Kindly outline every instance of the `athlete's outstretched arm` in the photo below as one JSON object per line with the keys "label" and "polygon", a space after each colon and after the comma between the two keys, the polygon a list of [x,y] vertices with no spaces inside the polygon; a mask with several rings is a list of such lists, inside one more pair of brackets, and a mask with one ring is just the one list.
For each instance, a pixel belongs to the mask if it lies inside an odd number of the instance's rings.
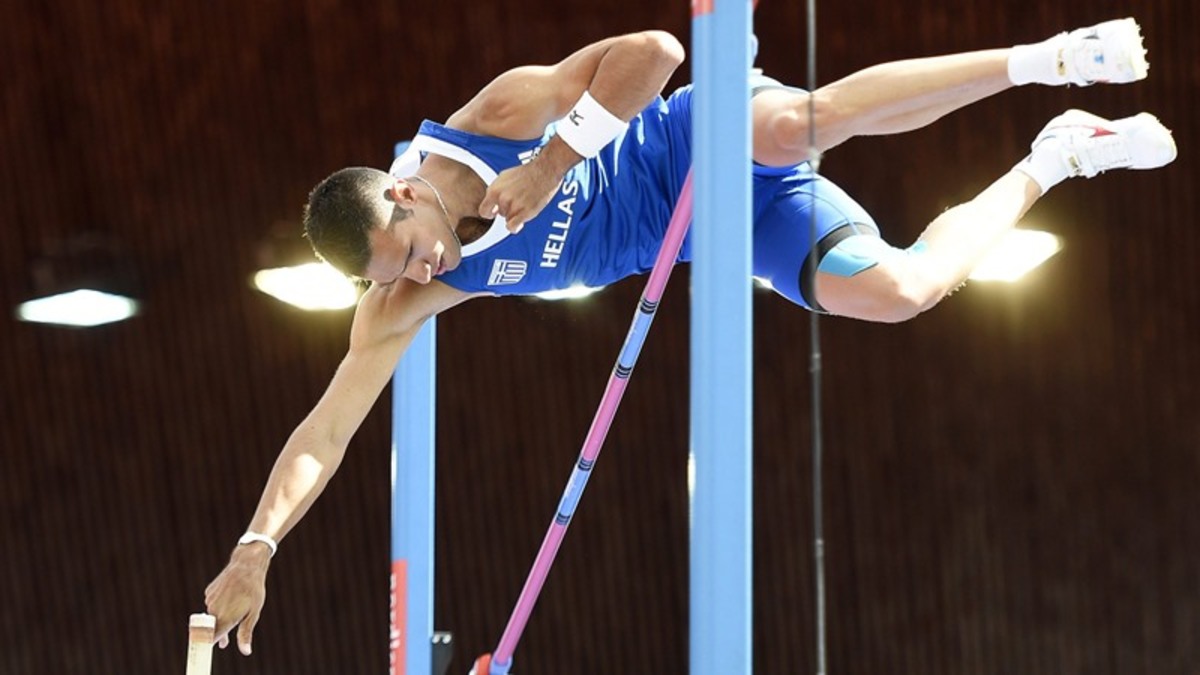
{"label": "athlete's outstretched arm", "polygon": [[[647,31],[611,38],[589,45],[552,66],[525,66],[508,71],[494,80],[448,120],[448,126],[479,134],[512,139],[540,138],[549,124],[568,116],[584,120],[584,128],[606,118],[613,124],[626,122],[647,106],[659,94],[685,55],[679,40],[662,31]],[[505,172],[491,185],[479,209],[481,217],[505,216],[511,230],[516,230],[545,206],[567,170],[582,159],[585,148],[567,143],[561,131],[541,151],[534,161]],[[592,127],[582,133],[585,137],[603,133],[603,127]]]}
{"label": "athlete's outstretched arm", "polygon": [[[466,299],[468,295],[439,283],[421,285],[403,279],[392,284],[373,286],[363,297],[357,309],[351,333],[350,348],[321,399],[291,435],[277,458],[248,529],[279,541],[284,538],[312,506],[342,462],[348,443],[388,382],[398,360],[427,317]],[[271,552],[265,544],[256,542],[235,547],[225,568],[204,591],[207,611],[216,617],[216,637],[222,648],[228,644],[228,632],[240,624],[237,639],[240,651],[248,655],[251,651],[252,634],[265,600],[265,584]]]}

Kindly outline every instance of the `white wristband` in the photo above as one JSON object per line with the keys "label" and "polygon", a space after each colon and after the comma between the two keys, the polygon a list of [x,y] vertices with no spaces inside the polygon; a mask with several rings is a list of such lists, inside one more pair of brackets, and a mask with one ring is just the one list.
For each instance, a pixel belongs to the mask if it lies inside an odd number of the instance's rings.
{"label": "white wristband", "polygon": [[238,541],[238,545],[244,545],[256,542],[260,542],[266,544],[270,550],[272,558],[277,551],[278,545],[276,541],[268,535],[248,531],[240,537]]}
{"label": "white wristband", "polygon": [[595,100],[586,90],[569,113],[557,123],[557,135],[583,158],[593,158],[599,151],[625,132],[629,124],[615,116]]}

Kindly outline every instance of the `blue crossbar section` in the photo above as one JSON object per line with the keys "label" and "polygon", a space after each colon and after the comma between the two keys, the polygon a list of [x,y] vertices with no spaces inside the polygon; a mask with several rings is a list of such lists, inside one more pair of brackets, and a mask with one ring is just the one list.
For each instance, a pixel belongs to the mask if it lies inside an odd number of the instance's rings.
{"label": "blue crossbar section", "polygon": [[695,15],[693,29],[695,220],[693,230],[691,357],[691,458],[694,477],[691,494],[690,589],[690,671],[692,675],[724,675],[753,672],[752,643],[752,376],[750,178],[750,126],[748,80],[751,63],[751,4],[749,0],[714,0],[714,12]]}

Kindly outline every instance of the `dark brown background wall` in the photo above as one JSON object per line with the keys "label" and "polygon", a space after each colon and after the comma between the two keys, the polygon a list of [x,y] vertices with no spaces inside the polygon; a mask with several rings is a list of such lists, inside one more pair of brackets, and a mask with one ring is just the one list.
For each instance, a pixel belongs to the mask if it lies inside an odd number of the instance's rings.
{"label": "dark brown background wall", "polygon": [[[516,64],[553,61],[593,38],[654,26],[690,38],[686,3],[594,2],[152,1],[17,0],[0,23],[0,267],[5,308],[28,293],[30,262],[72,233],[96,231],[124,241],[148,288],[142,317],[95,330],[64,330],[0,321],[0,505],[0,673],[181,672],[185,621],[245,525],[278,448],[322,390],[346,347],[350,315],[296,313],[247,287],[258,245],[277,222],[296,224],[308,188],[343,164],[387,165],[393,141],[409,137],[422,117],[443,119],[493,75]],[[1175,129],[1181,159],[1168,170],[1072,182],[1055,190],[1027,219],[1064,237],[1067,249],[1019,286],[972,285],[921,319],[899,327],[824,320],[831,663],[837,673],[1191,673],[1200,671],[1200,501],[1197,497],[1200,387],[1197,173],[1198,11],[1192,2],[821,2],[819,72],[825,82],[878,61],[1038,40],[1060,29],[1135,13],[1151,46],[1151,79],[1135,86],[1012,91],[905,137],[855,140],[829,154],[823,168],[870,208],[895,242],[910,242],[929,219],[1011,167],[1046,120],[1071,105],[1118,117],[1149,108]],[[642,286],[636,279],[579,304],[481,301],[447,314],[440,327],[438,625],[457,634],[459,671],[496,641],[569,471]],[[516,659],[519,673],[686,673],[687,271],[676,276],[589,490]],[[254,657],[219,654],[217,673],[380,673],[386,666],[389,413],[382,404],[360,432],[339,477],[275,559]],[[762,293],[756,303],[756,672],[810,671],[814,658],[808,499],[808,315]],[[761,66],[797,84],[805,74],[803,3],[766,0],[758,12]]]}

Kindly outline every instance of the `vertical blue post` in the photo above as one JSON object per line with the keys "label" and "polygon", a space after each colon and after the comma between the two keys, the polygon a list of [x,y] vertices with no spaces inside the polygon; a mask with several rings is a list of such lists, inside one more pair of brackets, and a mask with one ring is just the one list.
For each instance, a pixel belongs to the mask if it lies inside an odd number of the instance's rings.
{"label": "vertical blue post", "polygon": [[691,357],[691,418],[690,671],[693,675],[724,675],[753,672],[752,643],[752,402],[750,109],[748,83],[751,60],[750,40],[752,8],[750,0],[693,0],[694,127],[695,214],[693,230]]}
{"label": "vertical blue post", "polygon": [[398,366],[393,379],[391,630],[389,634],[390,675],[430,675],[432,668],[434,561],[434,497],[436,394],[435,383],[436,347],[436,318],[430,318],[416,335]]}

